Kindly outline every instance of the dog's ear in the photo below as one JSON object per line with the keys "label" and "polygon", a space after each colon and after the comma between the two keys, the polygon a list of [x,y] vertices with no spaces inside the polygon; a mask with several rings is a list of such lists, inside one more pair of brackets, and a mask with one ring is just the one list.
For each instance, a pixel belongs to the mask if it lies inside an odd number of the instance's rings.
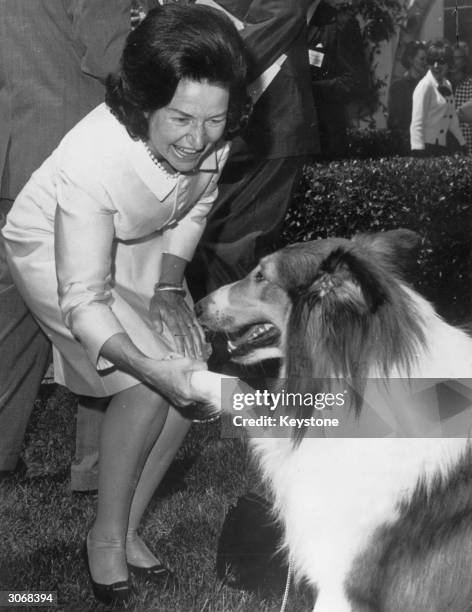
{"label": "dog's ear", "polygon": [[410,272],[416,261],[418,256],[422,241],[421,236],[415,232],[407,229],[398,229],[368,234],[359,234],[353,237],[352,241],[357,245],[364,248],[392,271],[406,274]]}
{"label": "dog's ear", "polygon": [[375,261],[371,261],[354,248],[346,248],[341,246],[333,250],[322,262],[316,276],[303,294],[311,296],[311,300],[318,302],[323,301],[332,305],[337,304],[360,312],[375,311],[388,295],[388,287],[382,273]]}

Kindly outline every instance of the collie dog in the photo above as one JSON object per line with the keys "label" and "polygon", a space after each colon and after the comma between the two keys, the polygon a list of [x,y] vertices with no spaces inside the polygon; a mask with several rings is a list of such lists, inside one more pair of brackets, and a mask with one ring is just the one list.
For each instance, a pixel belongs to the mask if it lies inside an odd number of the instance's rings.
{"label": "collie dog", "polygon": [[[393,403],[407,416],[420,394],[404,395],[400,401],[389,389],[389,381],[403,381],[407,386],[414,380],[454,381],[460,388],[469,389],[460,379],[472,379],[472,339],[463,331],[445,323],[428,303],[401,278],[418,245],[418,236],[404,229],[345,239],[318,240],[289,246],[263,258],[248,276],[209,295],[195,307],[202,325],[210,330],[227,334],[234,361],[249,364],[276,357],[281,361],[280,375],[289,391],[320,392],[332,390],[332,381],[342,381],[358,391],[344,412],[353,423],[350,436],[308,435],[309,428],[295,428],[291,435],[272,437],[270,433],[249,441],[274,494],[274,509],[284,528],[284,547],[291,560],[295,578],[309,582],[316,594],[315,612],[465,612],[472,609],[472,462],[468,439],[469,406],[459,412],[466,418],[458,432],[434,436],[425,429],[406,438],[394,433],[374,437],[363,433],[362,416],[366,407],[367,381],[380,381],[375,388],[375,401]],[[433,405],[441,393],[430,393],[431,410],[447,410]],[[301,415],[298,407],[293,409],[294,416]]]}

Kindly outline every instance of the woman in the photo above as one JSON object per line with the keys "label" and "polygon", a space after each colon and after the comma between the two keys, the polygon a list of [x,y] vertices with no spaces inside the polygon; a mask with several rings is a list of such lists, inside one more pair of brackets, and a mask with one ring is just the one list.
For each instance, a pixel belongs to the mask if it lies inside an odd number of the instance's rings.
{"label": "woman", "polygon": [[107,79],[107,104],[98,107],[68,133],[51,157],[36,171],[13,205],[4,231],[12,273],[25,300],[54,344],[56,377],[74,392],[91,396],[111,396],[101,432],[97,515],[86,540],[86,556],[95,596],[103,602],[127,599],[130,593],[128,568],[155,579],[166,571],[136,533],[141,517],[190,425],[169,404],[182,408],[204,397],[197,397],[190,384],[191,372],[204,367],[205,344],[183,284],[185,265],[192,255],[204,227],[205,218],[216,196],[216,184],[230,147],[222,138],[238,126],[246,98],[246,63],[241,40],[233,25],[220,12],[201,6],[166,5],[152,10],[140,26],[129,35],[122,57],[121,72]]}
{"label": "woman", "polygon": [[439,39],[431,42],[427,45],[426,57],[429,69],[425,76],[421,79],[414,91],[413,98],[412,118],[410,128],[410,139],[411,149],[414,154],[427,156],[451,154],[457,151],[466,144],[459,123],[450,82],[447,79],[447,73],[453,62],[452,48],[447,41]]}
{"label": "woman", "polygon": [[468,154],[472,154],[472,125],[466,121],[461,108],[462,105],[472,100],[472,71],[470,63],[470,56],[468,44],[463,41],[460,41],[454,45],[453,56],[454,61],[451,73],[451,82],[452,82],[456,108],[460,122],[460,126],[466,142]]}
{"label": "woman", "polygon": [[389,110],[388,121],[388,129],[397,130],[403,134],[408,134],[411,121],[412,111],[412,100],[413,92],[420,79],[423,77],[426,71],[426,54],[424,42],[416,41],[410,41],[406,46],[401,59],[401,63],[407,69],[402,77],[393,82],[390,88]]}

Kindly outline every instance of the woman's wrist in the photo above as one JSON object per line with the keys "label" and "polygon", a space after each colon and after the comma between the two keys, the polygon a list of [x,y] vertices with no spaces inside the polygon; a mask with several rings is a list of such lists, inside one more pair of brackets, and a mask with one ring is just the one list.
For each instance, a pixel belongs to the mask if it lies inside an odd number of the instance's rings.
{"label": "woman's wrist", "polygon": [[176,294],[184,297],[186,296],[186,292],[182,285],[183,284],[172,283],[168,282],[164,282],[158,281],[154,286],[154,293],[159,292],[168,292]]}
{"label": "woman's wrist", "polygon": [[120,333],[112,336],[105,342],[101,349],[100,354],[121,370],[147,383],[147,373],[150,368],[151,359],[137,348],[126,333]]}

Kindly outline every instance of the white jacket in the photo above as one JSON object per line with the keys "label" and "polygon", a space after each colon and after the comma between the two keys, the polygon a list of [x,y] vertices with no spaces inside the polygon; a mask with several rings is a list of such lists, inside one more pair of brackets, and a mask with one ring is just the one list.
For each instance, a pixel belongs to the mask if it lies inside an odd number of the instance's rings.
{"label": "white jacket", "polygon": [[465,140],[460,127],[456,111],[450,81],[444,80],[443,85],[451,89],[451,94],[445,98],[439,91],[437,81],[429,69],[427,74],[420,80],[413,93],[412,121],[410,127],[411,150],[424,150],[426,144],[433,144],[446,145],[446,135],[449,130],[457,139],[460,145],[465,145]]}

